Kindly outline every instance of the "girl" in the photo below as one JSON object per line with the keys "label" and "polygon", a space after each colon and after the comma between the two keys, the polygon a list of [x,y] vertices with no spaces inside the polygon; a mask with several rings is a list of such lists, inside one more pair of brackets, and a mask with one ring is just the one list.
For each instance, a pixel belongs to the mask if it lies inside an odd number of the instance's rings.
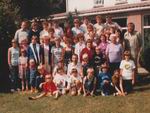
{"label": "girl", "polygon": [[43,90],[43,91],[40,95],[33,97],[29,97],[30,100],[35,100],[41,98],[45,96],[50,96],[48,95],[52,96],[50,95],[55,95],[55,99],[57,99],[59,95],[59,93],[56,86],[53,81],[53,77],[50,75],[46,75],[45,78],[45,82],[41,83],[40,86]]}
{"label": "girl", "polygon": [[114,88],[115,91],[114,96],[118,95],[123,96],[125,96],[124,92],[122,92],[123,90],[122,84],[120,84],[121,82],[120,83],[121,78],[120,80],[121,76],[120,75],[120,70],[118,69],[116,70],[115,70],[113,75],[112,78],[112,84]]}
{"label": "girl", "polygon": [[57,71],[56,75],[54,77],[54,82],[58,88],[58,89],[61,93],[62,94],[66,94],[67,92],[68,90],[69,92],[68,81],[68,77],[64,72],[63,68],[58,68]]}
{"label": "girl", "polygon": [[19,49],[17,45],[17,42],[14,38],[11,42],[12,44],[12,48],[11,46],[8,50],[8,63],[10,71],[11,86],[11,92],[13,92],[18,89],[18,65],[19,53]]}
{"label": "girl", "polygon": [[[75,54],[76,54],[79,56],[77,57],[80,58],[80,54],[83,49],[85,48],[85,44],[84,37],[83,33],[78,34],[77,36],[79,40],[80,41],[76,44],[75,45]],[[80,61],[78,58],[78,62]]]}
{"label": "girl", "polygon": [[27,92],[29,88],[28,87],[27,73],[27,65],[28,57],[26,57],[26,52],[23,48],[21,51],[21,55],[18,60],[20,61],[18,61],[19,63],[19,76],[21,80],[22,87],[22,91],[24,91],[26,89]]}
{"label": "girl", "polygon": [[79,62],[78,61],[78,55],[77,54],[73,54],[72,56],[72,60],[68,65],[67,71],[67,75],[70,75],[71,74],[71,70],[74,68],[76,68],[78,70],[78,74],[81,70],[81,66]]}
{"label": "girl", "polygon": [[96,88],[96,77],[94,75],[94,69],[92,68],[88,68],[87,71],[87,76],[84,77],[83,82],[83,88],[84,96],[88,96],[89,95],[93,96]]}
{"label": "girl", "polygon": [[123,86],[122,92],[124,92],[126,94],[130,93],[133,89],[133,85],[135,84],[135,71],[136,67],[135,64],[133,60],[131,60],[131,56],[130,51],[125,51],[124,54],[124,60],[122,60],[120,65],[121,75],[121,82]]}
{"label": "girl", "polygon": [[79,76],[78,72],[76,68],[73,68],[71,72],[70,81],[70,91],[72,96],[76,95],[76,94],[80,95],[81,94],[82,86],[82,79],[80,75]]}
{"label": "girl", "polygon": [[101,34],[100,37],[100,42],[98,47],[99,47],[104,57],[105,55],[106,57],[106,49],[108,44],[107,41],[106,36],[103,34]]}
{"label": "girl", "polygon": [[63,55],[64,53],[63,57],[64,55],[64,61],[66,68],[68,65],[71,61],[72,55],[74,51],[71,44],[71,40],[68,39],[66,42],[66,46],[63,50]]}
{"label": "girl", "polygon": [[59,60],[63,59],[63,49],[60,44],[61,39],[59,38],[55,38],[55,46],[53,46],[51,50],[52,56],[52,61],[51,59],[52,63],[52,67],[56,66]]}

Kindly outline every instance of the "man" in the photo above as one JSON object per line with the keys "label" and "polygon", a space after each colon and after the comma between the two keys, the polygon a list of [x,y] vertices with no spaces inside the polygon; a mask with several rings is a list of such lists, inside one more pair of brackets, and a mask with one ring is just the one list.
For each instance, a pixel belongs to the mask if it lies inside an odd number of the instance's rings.
{"label": "man", "polygon": [[112,21],[112,17],[111,16],[107,16],[106,19],[105,27],[109,27],[110,29],[110,27],[121,30],[122,32],[122,28],[118,25],[118,23]]}
{"label": "man", "polygon": [[101,35],[105,27],[103,23],[103,21],[102,16],[97,15],[95,18],[96,20],[96,24],[94,24],[94,27],[96,31],[96,33],[99,37]]}
{"label": "man", "polygon": [[27,21],[23,21],[21,24],[21,28],[16,31],[14,38],[17,42],[17,44],[18,42],[20,46],[22,42],[28,40],[29,33],[28,26],[28,22]]}
{"label": "man", "polygon": [[130,22],[132,23],[128,23],[128,24],[127,28],[128,27],[127,31],[124,35],[125,43],[125,48],[126,50],[130,50],[131,52],[131,54],[134,60],[136,65],[138,64],[139,66],[139,59],[142,48],[143,43],[141,35],[139,32],[135,31],[135,27],[134,23]]}
{"label": "man", "polygon": [[27,54],[28,52],[28,56],[29,60],[32,59],[34,59],[37,67],[41,62],[42,60],[42,50],[40,44],[37,43],[37,36],[33,35],[32,38],[31,42],[29,46],[28,50]]}

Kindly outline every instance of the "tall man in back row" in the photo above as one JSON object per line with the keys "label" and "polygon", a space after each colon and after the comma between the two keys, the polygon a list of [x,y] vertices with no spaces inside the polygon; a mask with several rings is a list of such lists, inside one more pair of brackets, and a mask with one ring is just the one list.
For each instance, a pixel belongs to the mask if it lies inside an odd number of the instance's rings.
{"label": "tall man in back row", "polygon": [[[127,31],[124,35],[125,43],[125,48],[126,50],[130,50],[131,52],[132,57],[135,62],[136,66],[136,67],[140,66],[139,61],[139,57],[140,57],[143,45],[143,42],[141,34],[137,31],[135,31],[135,24],[131,22],[132,23],[128,23],[127,27]],[[136,72],[137,74],[137,71]]]}

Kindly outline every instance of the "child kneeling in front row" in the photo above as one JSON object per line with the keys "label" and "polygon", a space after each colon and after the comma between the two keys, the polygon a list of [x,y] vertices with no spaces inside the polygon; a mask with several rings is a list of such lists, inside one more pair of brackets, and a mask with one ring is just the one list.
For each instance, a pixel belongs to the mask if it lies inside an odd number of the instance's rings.
{"label": "child kneeling in front row", "polygon": [[41,98],[45,96],[51,96],[55,95],[55,99],[57,99],[59,95],[59,91],[58,91],[56,86],[54,82],[53,81],[53,77],[50,75],[46,75],[45,78],[45,82],[40,84],[40,86],[43,90],[43,91],[40,95],[33,97],[29,97],[30,100],[35,100]]}
{"label": "child kneeling in front row", "polygon": [[70,83],[70,92],[72,96],[75,96],[76,94],[80,95],[81,94],[82,86],[82,79],[80,75],[79,76],[78,72],[76,68],[74,68],[71,70]]}
{"label": "child kneeling in front row", "polygon": [[111,88],[111,84],[110,86],[111,82],[111,76],[109,72],[108,73],[108,68],[109,68],[107,64],[102,64],[101,66],[101,70],[102,72],[98,75],[99,83],[100,86],[102,91],[101,90],[101,95],[104,96],[108,96],[110,94]]}
{"label": "child kneeling in front row", "polygon": [[121,80],[120,70],[118,69],[116,70],[115,70],[113,75],[112,78],[112,85],[114,89],[114,96],[119,96],[117,95],[121,96],[125,96],[124,91],[123,93],[123,88]]}
{"label": "child kneeling in front row", "polygon": [[94,69],[90,67],[87,69],[87,76],[84,77],[83,82],[83,88],[84,96],[93,96],[95,92],[96,88],[96,83],[97,81],[95,76],[94,75]]}

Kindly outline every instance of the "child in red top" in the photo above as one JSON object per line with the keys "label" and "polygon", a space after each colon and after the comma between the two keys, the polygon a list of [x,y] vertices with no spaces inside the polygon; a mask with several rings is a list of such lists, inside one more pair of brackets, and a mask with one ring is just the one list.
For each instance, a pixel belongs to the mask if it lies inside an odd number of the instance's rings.
{"label": "child in red top", "polygon": [[50,75],[46,75],[45,78],[45,82],[40,84],[40,86],[43,90],[43,91],[40,95],[33,97],[29,97],[30,100],[35,100],[45,96],[48,96],[55,95],[55,99],[57,99],[59,94],[59,93],[56,86],[53,81],[53,77]]}

